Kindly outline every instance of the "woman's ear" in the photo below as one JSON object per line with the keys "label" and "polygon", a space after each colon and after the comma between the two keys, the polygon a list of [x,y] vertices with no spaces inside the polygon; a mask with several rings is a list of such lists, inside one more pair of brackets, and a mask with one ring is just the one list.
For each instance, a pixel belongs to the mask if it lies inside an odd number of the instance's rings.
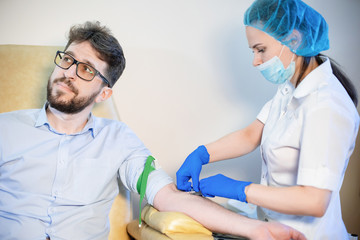
{"label": "woman's ear", "polygon": [[296,51],[301,44],[302,42],[302,35],[298,30],[294,29],[290,35],[286,37],[285,42],[289,42],[288,43],[287,45],[292,49]]}
{"label": "woman's ear", "polygon": [[102,102],[108,99],[112,94],[112,89],[108,87],[103,87],[101,91],[97,97],[96,96],[95,102],[98,103]]}

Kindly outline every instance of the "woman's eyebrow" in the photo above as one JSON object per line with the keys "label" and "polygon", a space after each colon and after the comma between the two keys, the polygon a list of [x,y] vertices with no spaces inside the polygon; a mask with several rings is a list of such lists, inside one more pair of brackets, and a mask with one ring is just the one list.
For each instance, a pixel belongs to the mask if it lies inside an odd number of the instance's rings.
{"label": "woman's eyebrow", "polygon": [[249,46],[249,48],[253,49],[259,46],[260,44],[261,46],[261,43],[257,43],[257,44],[252,45],[254,46]]}

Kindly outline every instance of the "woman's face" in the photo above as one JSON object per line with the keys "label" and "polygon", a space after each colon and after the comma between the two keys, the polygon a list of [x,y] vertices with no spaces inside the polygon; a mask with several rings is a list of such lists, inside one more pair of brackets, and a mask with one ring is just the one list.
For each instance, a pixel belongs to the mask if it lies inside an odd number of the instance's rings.
{"label": "woman's face", "polygon": [[[253,65],[255,67],[269,60],[275,56],[278,56],[286,69],[288,67],[293,57],[295,61],[296,54],[295,56],[288,47],[282,44],[277,40],[271,36],[266,33],[251,26],[246,26],[246,34],[249,46],[252,50],[254,54]],[[281,51],[284,46],[282,53]],[[280,55],[281,52],[281,56]]]}

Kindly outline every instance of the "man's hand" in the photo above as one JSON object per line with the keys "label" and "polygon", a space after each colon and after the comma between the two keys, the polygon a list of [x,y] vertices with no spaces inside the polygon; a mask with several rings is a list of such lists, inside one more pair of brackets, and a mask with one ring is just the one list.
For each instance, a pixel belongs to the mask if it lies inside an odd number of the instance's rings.
{"label": "man's hand", "polygon": [[263,223],[258,226],[258,228],[253,231],[252,232],[250,239],[273,240],[306,240],[305,236],[303,234],[296,230],[290,227],[277,222],[261,222]]}

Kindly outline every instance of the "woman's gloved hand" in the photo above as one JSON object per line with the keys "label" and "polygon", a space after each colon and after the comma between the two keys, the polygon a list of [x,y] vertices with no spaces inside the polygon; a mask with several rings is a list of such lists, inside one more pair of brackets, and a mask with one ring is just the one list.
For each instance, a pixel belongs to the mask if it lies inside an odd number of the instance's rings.
{"label": "woman's gloved hand", "polygon": [[200,182],[200,189],[203,196],[208,197],[213,197],[217,196],[222,197],[238,200],[247,203],[245,191],[245,187],[251,184],[253,182],[238,181],[227,177],[221,174],[202,179]]}
{"label": "woman's gloved hand", "polygon": [[210,157],[205,146],[201,145],[188,156],[176,174],[177,180],[177,186],[179,190],[187,191],[191,191],[191,182],[188,181],[192,178],[193,188],[196,192],[199,192],[199,176],[203,165],[208,163]]}

